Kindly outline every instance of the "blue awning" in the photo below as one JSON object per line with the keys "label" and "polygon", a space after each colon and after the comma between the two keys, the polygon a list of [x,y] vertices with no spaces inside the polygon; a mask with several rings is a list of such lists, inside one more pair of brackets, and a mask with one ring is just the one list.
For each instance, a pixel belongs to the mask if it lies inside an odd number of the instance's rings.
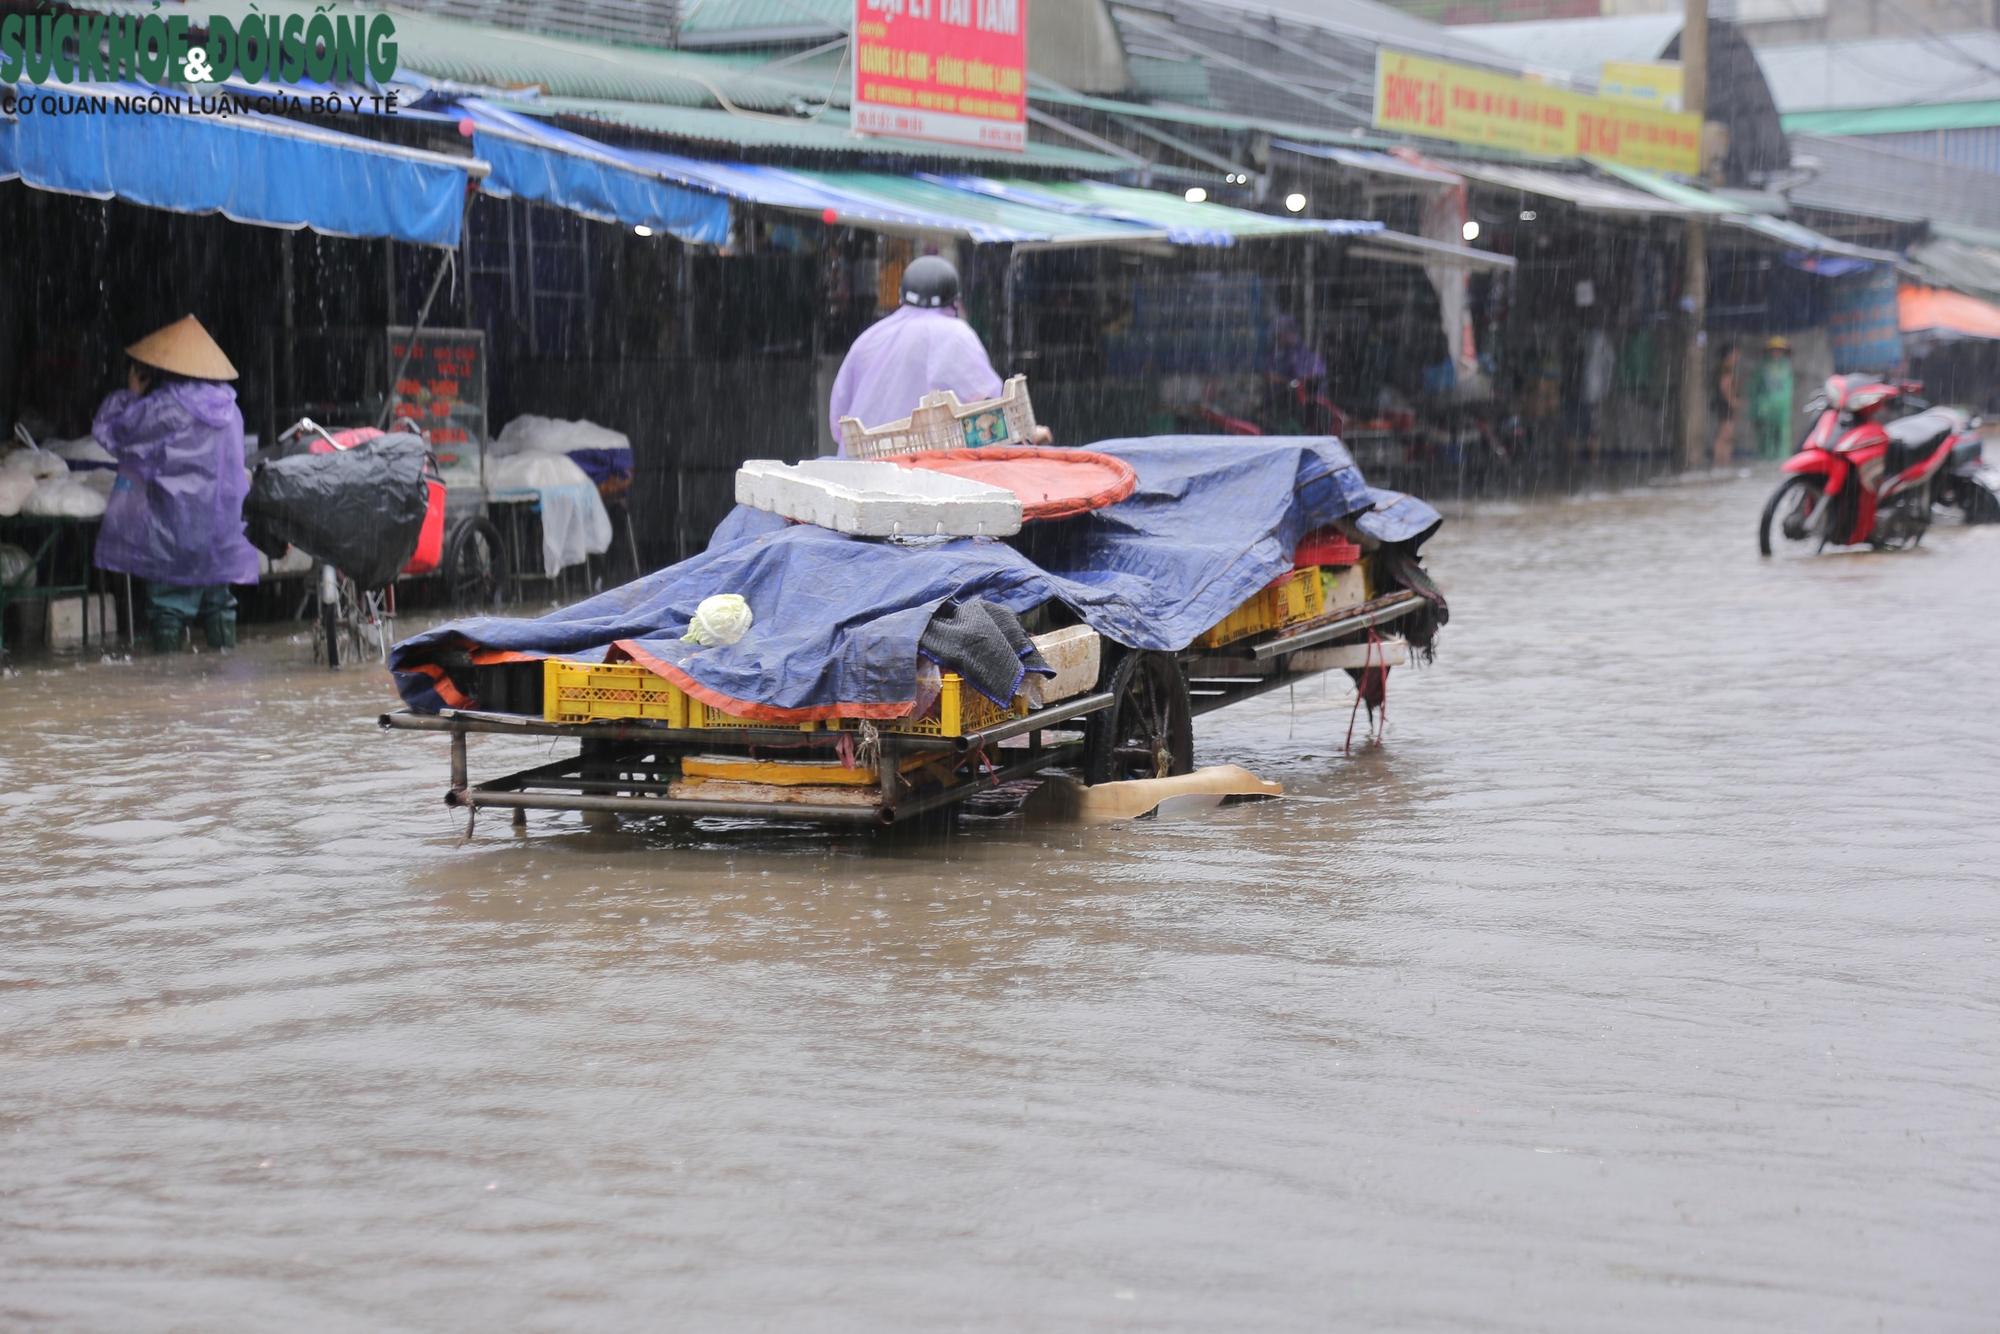
{"label": "blue awning", "polygon": [[138,85],[94,84],[85,92],[16,86],[17,109],[11,117],[0,115],[0,180],[18,178],[35,188],[99,199],[117,199],[190,215],[219,213],[233,221],[347,237],[388,237],[417,244],[457,246],[468,179],[486,168],[481,162],[385,144],[251,111],[203,114],[201,98]]}
{"label": "blue awning", "polygon": [[723,245],[729,237],[729,202],[704,181],[698,191],[665,179],[656,165],[643,160],[653,155],[607,145],[469,97],[457,105],[473,123],[474,153],[492,164],[492,174],[482,184],[483,192],[500,197],[516,197],[563,208],[597,220],[652,228],[698,244]]}
{"label": "blue awning", "polygon": [[[885,197],[853,182],[868,180],[869,173],[814,173],[775,166],[696,159],[654,150],[611,146],[479,98],[461,98],[456,105],[473,121],[475,151],[494,160],[494,175],[482,187],[489,193],[511,193],[599,218],[665,229],[688,240],[714,244],[727,242],[729,200],[817,214],[847,225],[908,230],[955,232],[981,242],[1044,240],[1050,218],[1042,213],[1028,220],[967,217],[964,210],[936,208]],[[699,221],[671,225],[639,214],[638,200],[687,200],[685,207],[699,210]],[[503,135],[515,151],[510,153],[500,144]],[[614,211],[621,200],[630,211]]]}

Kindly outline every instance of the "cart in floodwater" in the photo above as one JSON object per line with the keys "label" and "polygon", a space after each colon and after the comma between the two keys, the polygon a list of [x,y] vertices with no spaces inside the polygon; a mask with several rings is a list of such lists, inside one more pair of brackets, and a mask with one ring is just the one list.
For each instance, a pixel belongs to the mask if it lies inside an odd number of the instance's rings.
{"label": "cart in floodwater", "polygon": [[[456,708],[427,715],[406,710],[381,715],[384,729],[444,733],[452,739],[448,807],[510,809],[518,827],[531,809],[646,815],[756,817],[888,825],[958,804],[1002,785],[1057,769],[1091,783],[1169,776],[1192,770],[1192,718],[1332,670],[1387,670],[1398,623],[1427,611],[1425,599],[1416,592],[1402,591],[1213,649],[1192,648],[1175,654],[1106,645],[1096,689],[953,737],[877,729],[872,732],[874,782],[843,787],[766,785],[720,798],[693,795],[716,784],[686,784],[683,762],[717,754],[823,760],[830,768],[852,754],[860,733],[852,727],[676,728],[641,719],[561,724],[515,713]],[[475,783],[469,771],[467,737],[476,734],[547,737],[576,743],[575,752],[550,762]]]}
{"label": "cart in floodwater", "polygon": [[[529,809],[643,815],[752,817],[891,824],[961,804],[1007,784],[1059,770],[1088,785],[1181,775],[1193,770],[1192,718],[1332,670],[1348,670],[1373,708],[1389,670],[1430,645],[1447,612],[1417,553],[1442,520],[1422,501],[1369,487],[1336,437],[1246,442],[1170,437],[1107,442],[1075,456],[1122,470],[1127,482],[1107,506],[1024,526],[1016,538],[878,538],[788,521],[764,505],[740,505],[702,555],[533,622],[478,620],[442,626],[397,646],[398,687],[412,708],[381,715],[384,729],[446,733],[451,739],[450,807],[510,809],[518,826]],[[878,663],[910,650],[909,613],[988,598],[1046,657],[1055,677],[1000,706],[1004,687],[981,694],[950,665],[950,650],[924,653],[943,670],[935,701],[884,700]],[[467,739],[474,734],[549,738],[576,743],[562,758],[476,782],[469,770]],[[722,590],[744,594],[758,617],[741,647],[700,648],[682,635],[694,602]],[[761,474],[739,482],[739,499],[756,492]],[[597,644],[616,662],[580,661]],[[980,452],[950,455],[956,469]]]}

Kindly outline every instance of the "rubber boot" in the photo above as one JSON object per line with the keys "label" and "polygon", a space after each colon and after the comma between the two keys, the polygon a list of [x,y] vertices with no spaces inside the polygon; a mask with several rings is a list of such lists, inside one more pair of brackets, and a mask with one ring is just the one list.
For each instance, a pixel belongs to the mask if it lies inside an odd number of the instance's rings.
{"label": "rubber boot", "polygon": [[181,652],[183,631],[186,622],[179,614],[167,609],[155,606],[149,618],[152,641],[155,652],[162,655],[177,654]]}
{"label": "rubber boot", "polygon": [[209,647],[213,650],[235,649],[237,641],[237,613],[234,608],[224,609],[204,609],[201,619],[203,628]]}

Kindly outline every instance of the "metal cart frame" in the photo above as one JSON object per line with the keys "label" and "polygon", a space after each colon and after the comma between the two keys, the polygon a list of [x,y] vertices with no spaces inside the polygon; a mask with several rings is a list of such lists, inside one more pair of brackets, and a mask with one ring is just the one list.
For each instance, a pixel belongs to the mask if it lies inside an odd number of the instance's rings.
{"label": "metal cart frame", "polygon": [[[521,715],[452,709],[433,715],[403,710],[380,715],[383,729],[448,734],[451,738],[451,771],[446,806],[466,809],[505,808],[520,828],[529,809],[691,817],[718,816],[890,825],[954,805],[993,788],[1081,760],[1089,719],[1119,703],[1119,696],[1103,687],[1112,675],[1109,660],[1097,690],[955,738],[879,731],[878,785],[873,802],[853,805],[785,801],[707,800],[666,795],[684,756],[780,748],[832,758],[846,733],[782,728],[685,729],[634,721],[561,724]],[[1422,609],[1421,596],[1400,591],[1213,651],[1187,650],[1175,656],[1189,687],[1191,711],[1198,716],[1318,674],[1289,670],[1292,653],[1365,637]],[[580,743],[575,755],[474,784],[469,775],[467,738],[474,734],[569,738]],[[904,781],[903,760],[924,753],[948,762],[949,784],[930,790],[913,789]],[[1246,662],[1257,666],[1249,672],[1227,668]]]}

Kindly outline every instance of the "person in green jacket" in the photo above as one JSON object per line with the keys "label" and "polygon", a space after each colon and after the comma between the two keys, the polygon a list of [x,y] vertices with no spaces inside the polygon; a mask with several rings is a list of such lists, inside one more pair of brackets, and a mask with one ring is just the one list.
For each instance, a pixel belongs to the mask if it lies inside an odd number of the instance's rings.
{"label": "person in green jacket", "polygon": [[1789,341],[1781,336],[1773,336],[1765,344],[1765,357],[1755,377],[1751,398],[1752,415],[1756,433],[1759,457],[1767,459],[1783,458],[1789,452],[1794,383]]}

